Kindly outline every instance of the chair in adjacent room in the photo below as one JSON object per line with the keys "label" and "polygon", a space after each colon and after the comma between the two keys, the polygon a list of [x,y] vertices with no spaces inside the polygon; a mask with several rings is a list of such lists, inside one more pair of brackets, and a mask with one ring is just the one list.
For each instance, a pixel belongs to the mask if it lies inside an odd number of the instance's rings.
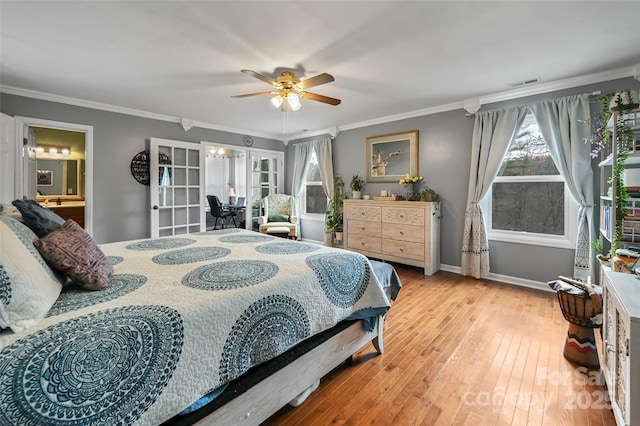
{"label": "chair in adjacent room", "polygon": [[218,197],[214,195],[207,195],[207,199],[210,207],[210,211],[211,215],[215,218],[214,229],[218,228],[217,227],[218,220],[221,219],[221,229],[224,229],[225,220],[230,217],[234,225],[237,229],[237,224],[234,217],[238,214],[234,211],[231,211],[224,209]]}
{"label": "chair in adjacent room", "polygon": [[293,214],[294,200],[294,196],[283,194],[273,194],[262,198],[263,215],[258,218],[259,227],[260,233],[275,233],[279,234],[283,227],[289,230],[287,237],[297,239],[299,218]]}

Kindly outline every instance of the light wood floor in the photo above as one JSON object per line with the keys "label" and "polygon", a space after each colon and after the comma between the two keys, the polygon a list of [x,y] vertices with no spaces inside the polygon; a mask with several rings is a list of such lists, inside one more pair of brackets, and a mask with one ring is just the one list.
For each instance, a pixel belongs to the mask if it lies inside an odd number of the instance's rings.
{"label": "light wood floor", "polygon": [[353,365],[339,367],[322,380],[319,388],[299,408],[285,407],[267,421],[265,425],[367,425],[615,425],[603,379],[597,371],[583,371],[563,358],[562,353],[567,327],[554,294],[489,281],[472,279],[441,271],[431,277],[422,276],[422,270],[395,265],[404,287],[388,314],[385,326],[385,353],[377,357],[371,344],[355,355]]}

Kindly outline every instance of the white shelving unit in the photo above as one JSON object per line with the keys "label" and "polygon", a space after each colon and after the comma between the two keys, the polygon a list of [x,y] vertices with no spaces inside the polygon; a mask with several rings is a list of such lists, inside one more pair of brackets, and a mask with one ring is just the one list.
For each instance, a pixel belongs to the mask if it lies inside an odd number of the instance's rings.
{"label": "white shelving unit", "polygon": [[[616,144],[612,143],[611,154],[598,164],[601,170],[600,185],[600,242],[603,247],[607,244],[611,244],[613,237],[613,230],[616,220],[615,206],[617,201],[617,194],[609,192],[609,178],[611,177],[612,167],[618,160],[618,153]],[[636,245],[640,246],[640,198],[629,197],[627,205],[627,213],[623,222],[623,230],[621,238],[624,244]],[[631,128],[634,134],[631,150],[625,164],[631,169],[640,167],[640,109],[624,112],[622,117]],[[608,125],[612,132],[612,141],[616,141],[617,125],[619,113],[614,112]]]}

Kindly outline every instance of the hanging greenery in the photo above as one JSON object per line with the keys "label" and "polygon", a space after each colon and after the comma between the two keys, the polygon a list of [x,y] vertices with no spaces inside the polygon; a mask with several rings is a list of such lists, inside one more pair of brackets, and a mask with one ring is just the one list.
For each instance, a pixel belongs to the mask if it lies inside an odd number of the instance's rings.
{"label": "hanging greenery", "polygon": [[[627,190],[624,181],[625,164],[630,154],[633,137],[633,133],[627,122],[624,112],[629,109],[636,108],[637,104],[629,103],[632,98],[629,91],[610,93],[597,98],[593,101],[602,103],[602,109],[594,125],[594,132],[588,140],[592,145],[591,157],[595,158],[602,154],[611,155],[614,142],[617,152],[617,160],[612,163],[612,171],[608,182],[615,196],[615,203],[613,207],[615,211],[615,223],[612,230],[611,243],[611,248],[608,254],[609,258],[614,256],[617,249],[622,248],[622,241],[623,221],[626,214],[626,208],[628,200]],[[614,112],[618,111],[616,123],[612,123],[612,127],[607,126]],[[616,141],[612,141],[614,133],[613,126],[615,126]],[[602,252],[602,247],[596,247],[600,252]]]}

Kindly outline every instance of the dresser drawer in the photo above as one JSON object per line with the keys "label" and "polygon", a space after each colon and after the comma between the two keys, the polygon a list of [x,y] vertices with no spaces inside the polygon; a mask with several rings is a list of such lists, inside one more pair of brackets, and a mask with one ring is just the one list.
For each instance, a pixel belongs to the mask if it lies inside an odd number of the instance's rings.
{"label": "dresser drawer", "polygon": [[348,220],[347,224],[347,228],[349,235],[359,235],[377,237],[379,238],[381,234],[382,224],[381,222],[376,222],[360,220]]}
{"label": "dresser drawer", "polygon": [[384,239],[382,246],[382,253],[386,255],[410,259],[422,261],[424,262],[425,256],[425,246],[424,244],[412,242]]}
{"label": "dresser drawer", "polygon": [[425,239],[425,229],[421,226],[401,224],[391,223],[384,223],[382,227],[382,237],[385,241],[387,239],[400,240],[420,243],[424,243]]}
{"label": "dresser drawer", "polygon": [[425,226],[425,208],[397,207],[382,207],[382,221],[386,223],[396,223],[416,225],[421,226]]}
{"label": "dresser drawer", "polygon": [[349,234],[348,238],[347,247],[348,249],[352,249],[358,251],[362,250],[377,253],[381,253],[381,239],[378,237],[374,237],[359,235],[353,235]]}
{"label": "dresser drawer", "polygon": [[349,220],[353,219],[358,220],[380,222],[381,220],[381,208],[378,206],[349,206],[345,212],[345,218]]}

